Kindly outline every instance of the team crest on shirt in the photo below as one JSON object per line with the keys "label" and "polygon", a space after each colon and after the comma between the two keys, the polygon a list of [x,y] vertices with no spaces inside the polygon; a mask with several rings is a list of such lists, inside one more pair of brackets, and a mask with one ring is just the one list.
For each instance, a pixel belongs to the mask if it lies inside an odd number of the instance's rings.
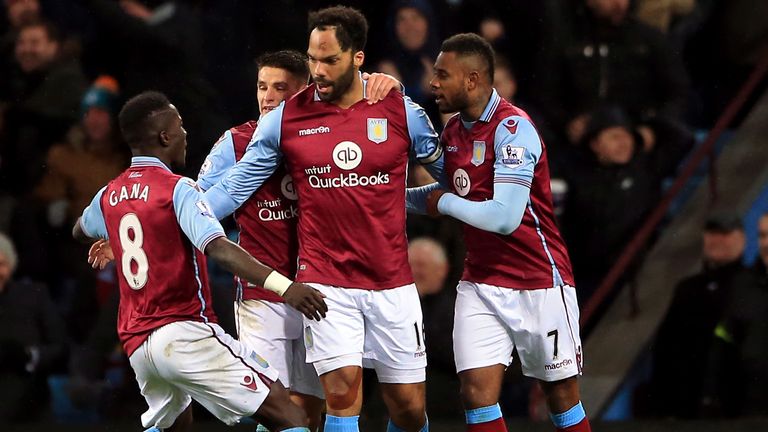
{"label": "team crest on shirt", "polygon": [[485,141],[473,141],[473,151],[472,156],[471,163],[476,166],[480,166],[485,160],[486,143]]}
{"label": "team crest on shirt", "polygon": [[377,144],[379,144],[387,140],[388,136],[387,127],[387,118],[367,118],[367,135],[369,140]]}
{"label": "team crest on shirt", "polygon": [[511,168],[517,168],[523,165],[523,159],[525,148],[523,147],[515,147],[508,144],[503,148],[502,155],[503,156],[501,161],[506,167]]}
{"label": "team crest on shirt", "polygon": [[206,201],[196,201],[196,206],[197,206],[199,210],[201,215],[214,219],[215,219],[214,214],[212,210]]}

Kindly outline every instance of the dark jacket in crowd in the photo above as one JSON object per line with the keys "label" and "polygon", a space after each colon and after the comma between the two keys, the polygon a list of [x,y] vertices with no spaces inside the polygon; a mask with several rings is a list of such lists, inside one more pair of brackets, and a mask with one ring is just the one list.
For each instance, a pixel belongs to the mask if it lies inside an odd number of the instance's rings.
{"label": "dark jacket in crowd", "polygon": [[739,260],[730,264],[716,268],[705,268],[699,273],[684,279],[677,284],[671,305],[659,329],[653,348],[652,401],[657,415],[684,418],[695,418],[701,415],[707,387],[706,379],[711,369],[711,357],[717,326],[726,315],[727,308],[735,293],[740,290],[747,271]]}
{"label": "dark jacket in crowd", "polygon": [[37,413],[44,407],[47,393],[47,384],[46,377],[53,372],[66,372],[66,360],[67,342],[65,334],[66,328],[48,293],[46,286],[35,283],[10,281],[0,295],[0,380],[2,387],[0,394],[0,424],[9,422],[30,421],[37,419]]}

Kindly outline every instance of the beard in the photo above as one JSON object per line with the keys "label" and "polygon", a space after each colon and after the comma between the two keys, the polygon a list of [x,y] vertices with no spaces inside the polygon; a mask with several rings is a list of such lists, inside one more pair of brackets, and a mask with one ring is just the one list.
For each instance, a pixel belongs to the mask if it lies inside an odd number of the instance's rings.
{"label": "beard", "polygon": [[356,76],[356,71],[351,61],[350,64],[346,71],[334,81],[313,78],[316,84],[323,84],[331,87],[332,91],[326,94],[318,93],[320,99],[325,102],[332,102],[341,98],[341,96],[347,92],[351,86]]}

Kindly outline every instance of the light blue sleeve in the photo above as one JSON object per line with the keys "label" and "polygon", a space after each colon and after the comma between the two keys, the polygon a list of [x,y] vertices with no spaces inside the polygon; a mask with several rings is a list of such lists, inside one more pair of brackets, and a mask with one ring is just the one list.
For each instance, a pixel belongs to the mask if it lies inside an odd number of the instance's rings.
{"label": "light blue sleeve", "polygon": [[495,154],[494,169],[494,199],[480,202],[466,200],[452,193],[445,193],[437,204],[440,213],[452,216],[479,229],[506,235],[512,233],[520,224],[529,200],[530,190],[536,164],[541,156],[542,146],[538,133],[529,121],[519,116],[512,116],[503,120],[496,129],[494,141]]}
{"label": "light blue sleeve", "polygon": [[423,165],[432,176],[432,177],[443,183],[444,172],[443,171],[443,150],[440,144],[438,136],[429,118],[423,108],[414,102],[409,97],[403,96],[404,100],[407,124],[413,152],[417,161]]}
{"label": "light blue sleeve", "polygon": [[84,210],[80,222],[84,234],[91,238],[99,238],[108,239],[107,231],[103,214],[100,203],[103,194],[107,186],[103,186],[96,194],[88,206]]}
{"label": "light blue sleeve", "polygon": [[426,214],[426,200],[428,195],[434,190],[442,188],[441,184],[437,182],[426,185],[407,189],[406,190],[406,209],[409,213],[422,214]]}
{"label": "light blue sleeve", "polygon": [[193,180],[183,177],[177,183],[174,189],[173,198],[174,208],[178,222],[182,230],[189,239],[201,252],[205,252],[205,247],[214,239],[225,235],[222,226],[215,217],[209,205]]}
{"label": "light blue sleeve", "polygon": [[284,102],[278,107],[264,116],[259,122],[258,126],[244,155],[226,174],[220,181],[205,192],[205,198],[211,206],[216,217],[221,219],[231,214],[251,196],[274,172],[281,163],[282,155],[280,148],[280,134]]}
{"label": "light blue sleeve", "polygon": [[236,162],[234,148],[234,143],[231,130],[227,130],[213,146],[210,152],[203,163],[199,172],[197,182],[198,186],[204,191],[209,189],[220,181],[225,176],[227,172]]}

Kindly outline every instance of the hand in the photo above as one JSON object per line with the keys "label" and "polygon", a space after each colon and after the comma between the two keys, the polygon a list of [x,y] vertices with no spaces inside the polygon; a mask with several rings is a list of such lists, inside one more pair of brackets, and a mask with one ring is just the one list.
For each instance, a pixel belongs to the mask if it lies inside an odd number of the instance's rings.
{"label": "hand", "polygon": [[396,89],[400,92],[401,84],[397,79],[390,75],[381,73],[372,73],[374,74],[363,73],[362,78],[367,81],[366,94],[369,106],[383,100],[392,89]]}
{"label": "hand", "polygon": [[573,144],[578,144],[586,132],[587,125],[590,119],[590,114],[581,114],[573,119],[567,124],[566,131],[569,141]]}
{"label": "hand", "polygon": [[440,198],[448,191],[444,189],[437,189],[430,192],[426,199],[426,204],[427,214],[432,217],[437,217],[441,214],[438,209],[438,205]]}
{"label": "hand", "polygon": [[109,242],[103,239],[95,242],[90,248],[88,254],[88,263],[92,265],[92,268],[104,269],[105,266],[110,262],[114,260],[114,255]]}
{"label": "hand", "polygon": [[656,143],[656,139],[654,131],[648,126],[645,125],[637,127],[637,131],[642,138],[643,143],[637,143],[642,145],[643,151],[647,153],[651,152],[654,148]]}
{"label": "hand", "polygon": [[284,301],[291,306],[306,316],[307,318],[319,321],[326,316],[328,308],[324,300],[325,296],[319,291],[311,287],[301,283],[294,282],[283,294]]}

